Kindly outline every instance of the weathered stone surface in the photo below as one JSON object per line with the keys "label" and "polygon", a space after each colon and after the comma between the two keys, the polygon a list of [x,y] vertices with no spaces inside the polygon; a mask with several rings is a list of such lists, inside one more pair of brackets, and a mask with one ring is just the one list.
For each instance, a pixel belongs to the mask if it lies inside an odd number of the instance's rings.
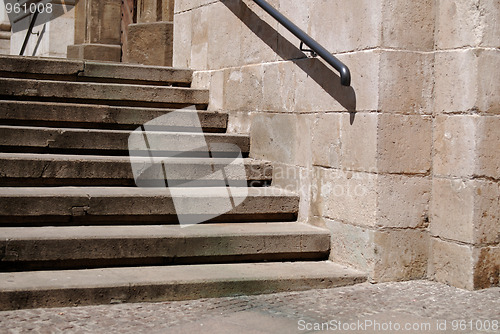
{"label": "weathered stone surface", "polygon": [[[61,103],[10,101],[0,100],[0,120],[7,124],[21,124],[32,126],[51,124],[71,128],[88,128],[97,127],[101,129],[125,129],[134,130],[140,125],[164,115],[174,110],[158,108],[124,107],[100,105],[88,105]],[[199,110],[176,110],[176,117],[161,118],[164,122],[155,121],[157,125],[162,125],[171,129],[187,131],[194,131],[189,127],[193,119],[192,115],[196,112],[204,132],[224,132],[227,124],[228,115],[224,113],[218,113]]]}
{"label": "weathered stone surface", "polygon": [[433,235],[439,237],[472,244],[486,244],[500,241],[500,188],[498,183],[484,180],[469,180],[469,181],[457,179],[453,180],[448,179],[434,178],[433,183],[433,192],[432,211],[430,230]]}
{"label": "weathered stone surface", "polygon": [[113,268],[62,272],[44,271],[20,273],[0,273],[0,304],[2,310],[24,308],[66,306],[78,300],[78,305],[106,304],[116,300],[130,302],[194,299],[241,294],[256,294],[282,291],[315,289],[349,285],[366,281],[365,274],[331,263],[325,262],[315,263],[299,262],[293,263],[282,263],[217,264],[213,265],[146,267],[139,271],[134,268]]}
{"label": "weathered stone surface", "polygon": [[247,66],[240,68],[228,69],[224,71],[224,109],[227,110],[242,111],[261,110],[262,108],[263,93],[262,89],[263,73],[263,68],[260,64],[255,66]]}
{"label": "weathered stone surface", "polygon": [[376,282],[418,279],[425,278],[427,273],[427,266],[429,247],[429,237],[427,231],[417,230],[393,230],[389,231],[374,231],[374,250],[376,261],[374,265],[373,272],[371,279]]}
{"label": "weathered stone surface", "polygon": [[374,243],[375,231],[365,227],[356,226],[326,219],[326,227],[331,231],[331,245],[330,260],[351,266],[360,270],[371,274],[375,265],[376,257]]}
{"label": "weathered stone surface", "polygon": [[[381,45],[384,47],[396,48],[406,50],[433,51],[434,47],[435,13],[435,0],[416,1],[408,3],[397,0],[386,0],[382,2],[382,19],[380,23],[382,25],[381,38]],[[359,21],[354,24],[360,25]],[[372,14],[374,12],[370,11],[368,13]],[[378,3],[381,1],[372,1]]]}
{"label": "weathered stone surface", "polygon": [[377,226],[385,227],[408,228],[426,228],[429,223],[429,208],[431,200],[431,195],[432,181],[427,177],[410,176],[400,175],[379,175],[378,180],[378,197],[377,220]]}
{"label": "weathered stone surface", "polygon": [[119,62],[121,58],[121,48],[119,45],[105,44],[77,44],[75,45],[69,45],[67,49],[67,57],[70,59],[80,59],[99,60],[108,61]]}
{"label": "weathered stone surface", "polygon": [[191,54],[192,32],[192,12],[190,11],[180,13],[174,16],[174,21],[173,56],[173,66],[178,67],[189,68],[191,64]]}
{"label": "weathered stone surface", "polygon": [[385,112],[392,112],[426,114],[432,114],[432,107],[434,68],[433,70],[434,55],[429,53],[384,50],[381,53],[379,73],[379,91],[378,95],[379,103],[379,109]]}
{"label": "weathered stone surface", "polygon": [[319,41],[325,48],[334,53],[347,51],[368,49],[380,45],[382,10],[381,1],[368,1],[358,0],[346,2],[338,0],[331,1],[305,1],[304,5],[310,7],[310,16],[309,20],[311,36]]}
{"label": "weathered stone surface", "polygon": [[[151,259],[160,258],[173,264],[178,263],[175,259],[186,259],[183,263],[215,262],[218,257],[231,256],[244,256],[255,261],[270,255],[275,256],[275,260],[281,260],[306,258],[325,259],[330,248],[330,237],[327,230],[295,222],[293,223],[261,223],[249,224],[243,223],[225,224],[199,224],[186,229],[176,225],[152,226],[101,226],[63,227],[3,228],[0,243],[5,250],[1,263],[10,267],[21,267],[25,261],[36,262],[37,268],[43,268],[46,261],[85,261],[87,266],[91,266],[101,260],[111,260],[120,261],[124,264],[132,259]],[[59,269],[66,269],[62,262]]]}
{"label": "weathered stone surface", "polygon": [[474,289],[483,289],[500,286],[500,245],[492,246],[477,248],[474,249],[474,262],[475,266],[474,279]]}
{"label": "weathered stone surface", "polygon": [[173,21],[174,5],[174,0],[139,0],[137,4],[137,23],[149,23],[161,21]]}
{"label": "weathered stone surface", "polygon": [[481,0],[477,1],[471,0],[456,2],[444,0],[440,0],[437,7],[436,32],[436,46],[440,49],[450,49],[464,47],[477,46],[498,47],[499,43],[499,30],[498,25],[494,23],[500,12],[500,6],[496,0]]}
{"label": "weathered stone surface", "polygon": [[273,186],[290,191],[299,195],[300,199],[299,208],[299,215],[298,220],[301,221],[308,222],[310,215],[309,215],[311,187],[312,171],[310,168],[304,168],[293,165],[279,164],[275,164],[273,167],[273,174],[272,178],[273,182]]}
{"label": "weathered stone surface", "polygon": [[190,67],[193,69],[207,69],[208,63],[208,30],[210,18],[209,14],[211,9],[208,7],[202,7],[192,11],[192,22],[191,26],[192,31],[190,52],[191,50],[191,60]]}
{"label": "weathered stone surface", "polygon": [[473,112],[477,111],[492,114],[500,114],[500,98],[498,93],[500,85],[497,79],[500,74],[500,50],[465,49],[463,50],[456,50],[437,53],[435,57],[435,91],[437,91],[434,108],[436,113]]}
{"label": "weathered stone surface", "polygon": [[[33,222],[45,224],[57,223],[74,225],[76,221],[84,222],[108,220],[135,221],[133,222],[150,221],[175,222],[177,218],[175,208],[170,190],[165,188],[101,187],[62,187],[22,188],[2,187],[0,191],[0,220],[4,224],[23,226],[23,222]],[[248,221],[289,221],[294,220],[297,214],[299,200],[298,196],[287,191],[272,187],[256,188],[236,188],[232,187],[232,198],[240,198],[248,194],[243,203],[225,214],[219,216],[214,220],[219,221],[240,219]],[[181,213],[185,215],[214,214],[219,213],[216,205],[222,196],[227,196],[227,190],[223,188],[207,187],[209,188],[183,188],[183,194],[191,201],[197,201],[198,205],[190,207],[190,211]]]}
{"label": "weathered stone surface", "polygon": [[88,60],[74,60],[13,56],[2,56],[0,58],[0,71],[10,76],[32,78],[56,79],[57,80],[66,79],[72,81],[84,79],[88,80],[112,82],[141,83],[154,83],[158,85],[166,85],[172,83],[187,85],[191,83],[193,71],[186,69],[169,68],[156,66],[148,66],[106,62],[99,62]]}
{"label": "weathered stone surface", "polygon": [[[0,153],[0,179],[3,185],[18,186],[57,186],[82,186],[86,185],[99,186],[111,186],[115,185],[128,186],[135,186],[136,182],[131,167],[131,161],[135,164],[151,162],[149,158],[134,157],[92,156],[41,154]],[[220,184],[212,181],[220,181],[224,180],[249,182],[250,184],[271,181],[273,168],[269,163],[248,159],[241,160],[246,171],[246,175],[241,175],[239,164],[233,165],[234,159],[216,158],[212,159],[194,158],[170,158],[168,159],[157,159],[158,165],[143,172],[140,176],[141,181],[140,185],[144,187],[151,186],[165,185],[165,176],[163,168],[167,168],[169,180],[177,183],[198,180],[207,186]],[[217,173],[207,174],[207,170],[213,170],[224,170],[224,175]],[[289,189],[294,191],[299,189]]]}
{"label": "weathered stone surface", "polygon": [[172,66],[173,62],[173,22],[155,22],[153,23],[144,23],[130,24],[128,27],[128,61],[131,63],[136,63],[148,65]]}
{"label": "weathered stone surface", "polygon": [[122,105],[128,103],[129,105],[135,102],[139,102],[143,105],[170,106],[208,104],[209,91],[184,88],[153,86],[113,84],[103,83],[72,82],[54,81],[37,81],[25,79],[20,79],[0,78],[0,96],[18,97],[45,98],[57,99],[61,102],[77,101],[81,102],[94,101],[98,100],[102,103]]}
{"label": "weathered stone surface", "polygon": [[[142,147],[142,136],[136,135],[130,137],[132,131],[122,130],[101,130],[93,129],[34,127],[10,126],[0,126],[3,135],[0,139],[0,146],[15,148],[19,152],[45,152],[49,150],[53,152],[64,151],[75,151],[86,150],[104,153],[108,151],[121,151],[126,154],[136,143],[138,147]],[[195,133],[148,131],[146,133],[149,141],[156,144],[150,151],[188,152],[192,150],[191,140],[199,141],[204,140],[207,144],[222,143],[235,144],[244,154],[249,151],[250,140],[247,135],[205,134]],[[227,148],[220,148],[221,152],[228,152]]]}
{"label": "weathered stone surface", "polygon": [[451,116],[437,116],[435,122],[434,149],[434,171],[436,175],[461,177],[484,176],[496,179],[500,178],[500,161],[498,157],[500,153],[500,117],[495,116],[453,115]]}
{"label": "weathered stone surface", "polygon": [[344,139],[341,140],[341,125],[344,118],[344,115],[340,113],[328,113],[324,114],[319,114],[315,120],[312,133],[312,164],[327,167],[339,168],[340,166],[342,155],[341,151],[342,145],[345,145]]}
{"label": "weathered stone surface", "polygon": [[343,168],[352,170],[365,171],[376,171],[377,165],[378,126],[379,118],[379,114],[375,113],[356,113],[355,115],[343,114],[341,119],[342,123],[340,136],[341,136],[340,144],[341,152],[341,164]]}
{"label": "weathered stone surface", "polygon": [[377,182],[377,175],[370,173],[355,172],[313,167],[313,172],[311,206],[311,214],[315,216],[323,217],[356,225],[366,227],[374,227],[377,223],[377,209],[378,205]]}
{"label": "weathered stone surface", "polygon": [[429,278],[457,287],[471,290],[474,286],[473,279],[474,265],[472,261],[472,256],[473,250],[471,246],[458,244],[441,240],[436,238],[431,238],[431,249],[429,261]]}
{"label": "weathered stone surface", "polygon": [[[413,174],[426,174],[431,170],[432,158],[432,117],[413,115],[404,115],[380,114],[378,122],[377,155],[377,169],[379,172]],[[363,136],[360,132],[358,136]]]}

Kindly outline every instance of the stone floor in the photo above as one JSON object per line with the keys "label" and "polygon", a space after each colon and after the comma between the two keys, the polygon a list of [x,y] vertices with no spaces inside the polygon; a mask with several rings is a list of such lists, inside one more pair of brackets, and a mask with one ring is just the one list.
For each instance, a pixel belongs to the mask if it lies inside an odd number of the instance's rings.
{"label": "stone floor", "polygon": [[254,296],[244,296],[176,302],[125,304],[68,308],[24,310],[0,312],[0,333],[88,333],[208,333],[312,333],[319,332],[350,333],[500,333],[500,288],[471,292],[428,281],[413,281],[398,283],[372,284],[366,283],[349,287],[301,292],[293,292]]}

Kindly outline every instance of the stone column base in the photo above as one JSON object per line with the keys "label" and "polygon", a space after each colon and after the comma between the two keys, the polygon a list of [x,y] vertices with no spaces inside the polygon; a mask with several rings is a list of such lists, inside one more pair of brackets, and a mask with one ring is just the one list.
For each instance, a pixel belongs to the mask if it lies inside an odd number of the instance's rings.
{"label": "stone column base", "polygon": [[130,24],[128,27],[128,61],[131,63],[137,63],[147,65],[172,66],[173,52],[173,22],[155,22],[153,23],[144,23]]}
{"label": "stone column base", "polygon": [[67,51],[67,58],[75,59],[98,60],[120,62],[121,58],[121,45],[97,44],[78,44],[68,46]]}

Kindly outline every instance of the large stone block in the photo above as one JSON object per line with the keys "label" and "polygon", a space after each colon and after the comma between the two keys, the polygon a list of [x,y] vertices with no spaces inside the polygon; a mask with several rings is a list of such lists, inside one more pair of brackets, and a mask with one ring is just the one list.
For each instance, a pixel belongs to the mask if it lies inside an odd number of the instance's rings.
{"label": "large stone block", "polygon": [[497,182],[481,180],[474,180],[446,179],[434,178],[432,190],[433,194],[432,198],[431,219],[430,230],[432,235],[461,242],[473,244],[482,244],[500,242],[500,188]]}
{"label": "large stone block", "polygon": [[354,115],[344,113],[341,120],[341,164],[343,168],[353,170],[375,172],[377,167],[378,124],[380,115],[376,113],[357,113]]}
{"label": "large stone block", "polygon": [[247,111],[262,110],[263,92],[263,65],[254,65],[252,66],[248,66],[226,69],[224,72],[224,107],[226,110],[241,111]]}
{"label": "large stone block", "polygon": [[295,160],[295,144],[297,135],[296,132],[296,115],[286,114],[269,114],[257,113],[252,116],[251,141],[251,157],[261,159],[288,164],[293,164]]}
{"label": "large stone block", "polygon": [[324,0],[320,1],[308,1],[311,13],[309,18],[311,35],[328,50],[333,53],[374,48],[380,45],[381,28],[382,14],[381,1],[372,1],[356,0],[352,1],[330,0]]}
{"label": "large stone block", "polygon": [[435,122],[434,149],[434,158],[433,162],[435,174],[441,176],[467,177],[478,176],[483,176],[496,179],[500,178],[500,159],[498,159],[500,152],[500,116],[456,115],[451,116],[437,116]]}
{"label": "large stone block", "polygon": [[[382,19],[379,24],[382,26],[381,37],[381,46],[386,47],[407,50],[432,51],[434,47],[435,9],[434,0],[425,0],[408,2],[397,0],[384,0],[382,7]],[[362,3],[376,3],[379,1],[362,1]],[[377,14],[370,13],[374,16]]]}
{"label": "large stone block", "polygon": [[67,58],[72,59],[100,60],[118,62],[120,62],[121,54],[121,47],[118,45],[92,44],[79,44],[75,45],[69,45],[67,48]]}
{"label": "large stone block", "polygon": [[147,65],[172,66],[173,54],[173,22],[156,22],[154,23],[146,23],[130,24],[128,28],[128,59],[130,63],[137,63]]}
{"label": "large stone block", "polygon": [[233,13],[239,11],[241,4],[237,1],[218,2],[209,6],[209,16],[208,39],[210,42],[208,46],[208,68],[213,70],[237,66],[240,66],[241,52],[241,34],[243,29],[241,20]]}
{"label": "large stone block", "polygon": [[378,82],[379,86],[379,110],[386,112],[414,113],[421,114],[432,114],[433,81],[434,77],[434,71],[433,67],[434,55],[429,53],[384,50],[381,54]]}
{"label": "large stone block", "polygon": [[208,63],[208,47],[209,43],[208,38],[208,29],[210,17],[209,16],[209,7],[202,7],[192,11],[192,18],[191,27],[192,31],[191,42],[191,58],[190,67],[193,69],[207,69]]}
{"label": "large stone block", "polygon": [[390,114],[380,114],[378,122],[377,155],[377,169],[379,172],[394,173],[417,174],[426,174],[431,170],[432,144],[432,119],[428,116],[412,115]]}
{"label": "large stone block", "polygon": [[500,286],[500,248],[498,245],[494,246],[476,247],[448,242],[433,237],[431,255],[429,263],[429,278],[461,288],[472,290]]}
{"label": "large stone block", "polygon": [[457,287],[467,289],[474,289],[473,277],[474,265],[472,261],[472,256],[473,250],[471,246],[448,242],[435,238],[431,238],[431,250],[429,260],[429,271],[428,278]]}
{"label": "large stone block", "polygon": [[315,165],[326,167],[340,168],[342,153],[341,149],[343,144],[343,140],[341,140],[341,127],[344,117],[343,113],[328,113],[324,114],[319,114],[315,120],[312,133],[312,163]]}
{"label": "large stone block", "polygon": [[429,210],[431,195],[431,187],[432,183],[428,177],[410,176],[388,174],[378,176],[377,189],[378,196],[377,221],[377,226],[384,227],[407,228],[427,228],[429,221]]}
{"label": "large stone block", "polygon": [[473,0],[453,1],[451,0],[438,0],[437,5],[436,32],[436,45],[438,49],[450,49],[468,46],[478,46],[481,40],[481,23],[479,5],[479,0]]}
{"label": "large stone block", "polygon": [[496,0],[465,0],[461,1],[439,0],[437,5],[436,34],[436,45],[438,49],[450,49],[473,46],[499,47],[500,43],[500,28],[497,22],[500,14],[500,3]]}
{"label": "large stone block", "polygon": [[326,227],[331,231],[331,243],[330,260],[339,263],[345,264],[366,272],[372,272],[376,262],[375,243],[375,231],[365,227],[356,226],[326,219]]}
{"label": "large stone block", "polygon": [[377,175],[371,173],[355,172],[317,167],[313,167],[313,171],[311,207],[311,214],[315,216],[323,217],[356,225],[366,227],[375,227],[377,223],[378,197],[377,190],[377,183],[378,179]]}
{"label": "large stone block", "polygon": [[188,11],[174,15],[174,27],[173,50],[173,66],[181,68],[190,68],[191,64],[192,27],[192,11]]}
{"label": "large stone block", "polygon": [[[279,23],[267,13],[263,10],[254,2],[250,0],[238,1],[239,8],[237,12],[233,7],[233,15],[240,19],[242,24],[239,39],[240,39],[241,51],[239,63],[242,65],[263,63],[268,62],[272,62],[278,60],[278,29]],[[277,9],[279,0],[270,0],[269,3]]]}
{"label": "large stone block", "polygon": [[500,94],[497,93],[500,89],[500,83],[498,79],[500,75],[500,50],[468,49],[435,53],[435,103],[434,108],[436,113],[476,112],[477,111],[492,114],[500,114]]}
{"label": "large stone block", "polygon": [[422,279],[426,277],[428,264],[429,250],[429,237],[427,231],[417,230],[395,230],[383,231],[374,231],[374,252],[376,255],[376,260],[371,277],[374,282],[383,282],[403,280]]}
{"label": "large stone block", "polygon": [[349,265],[368,273],[370,280],[374,282],[417,279],[424,278],[427,272],[429,245],[429,237],[425,231],[415,230],[375,230],[326,219],[326,227],[332,232],[330,260]]}

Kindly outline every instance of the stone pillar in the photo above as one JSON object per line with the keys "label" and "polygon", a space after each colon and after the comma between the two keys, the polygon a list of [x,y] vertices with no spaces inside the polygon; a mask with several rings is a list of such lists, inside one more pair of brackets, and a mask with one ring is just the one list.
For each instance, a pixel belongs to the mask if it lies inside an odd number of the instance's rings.
{"label": "stone pillar", "polygon": [[76,6],[75,21],[75,45],[68,46],[68,58],[98,60],[115,61],[119,62],[121,58],[121,34],[120,30],[121,16],[121,0],[79,0]]}
{"label": "stone pillar", "polygon": [[128,26],[128,62],[149,65],[172,66],[173,40],[173,8],[174,0],[139,0],[137,6],[137,23]]}
{"label": "stone pillar", "polygon": [[5,8],[4,1],[0,0],[0,54],[10,54],[10,47],[11,31],[11,27]]}

